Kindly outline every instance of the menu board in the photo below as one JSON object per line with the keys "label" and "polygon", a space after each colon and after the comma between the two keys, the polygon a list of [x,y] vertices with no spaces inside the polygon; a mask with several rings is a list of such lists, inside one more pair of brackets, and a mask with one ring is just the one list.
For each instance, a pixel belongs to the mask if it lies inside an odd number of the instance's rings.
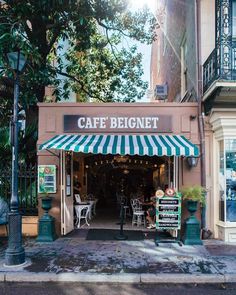
{"label": "menu board", "polygon": [[176,194],[176,195],[172,197],[164,195],[163,197],[157,199],[156,206],[156,228],[165,230],[168,229],[180,229],[181,227],[181,195],[177,193]]}
{"label": "menu board", "polygon": [[38,168],[38,193],[56,193],[56,165],[39,165]]}

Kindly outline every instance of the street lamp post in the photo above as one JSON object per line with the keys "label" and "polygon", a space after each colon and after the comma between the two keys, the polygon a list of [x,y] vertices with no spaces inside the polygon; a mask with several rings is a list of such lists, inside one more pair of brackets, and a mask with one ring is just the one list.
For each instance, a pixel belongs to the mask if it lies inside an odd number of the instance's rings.
{"label": "street lamp post", "polygon": [[19,51],[13,52],[7,54],[8,59],[10,67],[14,70],[14,100],[13,117],[11,123],[11,134],[12,156],[12,183],[11,190],[10,211],[8,216],[9,232],[8,243],[8,247],[5,254],[5,264],[10,266],[13,265],[19,265],[25,263],[25,253],[24,249],[22,245],[22,219],[19,210],[18,183],[18,124],[18,113],[19,91],[19,75],[23,68],[26,62],[26,59],[23,54]]}

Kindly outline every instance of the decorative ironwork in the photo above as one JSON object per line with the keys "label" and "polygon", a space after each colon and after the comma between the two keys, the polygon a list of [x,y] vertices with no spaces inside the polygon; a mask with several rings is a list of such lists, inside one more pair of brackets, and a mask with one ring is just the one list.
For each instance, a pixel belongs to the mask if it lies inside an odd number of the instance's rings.
{"label": "decorative ironwork", "polygon": [[[22,214],[31,215],[37,215],[37,166],[29,166],[23,165],[19,167],[18,180],[18,188],[19,188],[18,192],[19,198],[19,207]],[[8,203],[10,202],[11,190],[11,168],[0,168],[0,197],[4,198]]]}
{"label": "decorative ironwork", "polygon": [[219,78],[219,74],[218,70],[221,69],[216,65],[218,65],[217,52],[216,48],[215,48],[210,55],[204,64],[203,75],[203,83],[204,83],[203,87],[204,93],[212,83],[214,81],[218,78]]}
{"label": "decorative ironwork", "polygon": [[218,79],[223,80],[236,80],[236,42],[233,41],[232,34],[233,19],[232,12],[232,0],[216,0],[216,29],[215,44],[215,48],[210,55],[206,61],[203,66],[203,87],[204,93],[214,81]]}

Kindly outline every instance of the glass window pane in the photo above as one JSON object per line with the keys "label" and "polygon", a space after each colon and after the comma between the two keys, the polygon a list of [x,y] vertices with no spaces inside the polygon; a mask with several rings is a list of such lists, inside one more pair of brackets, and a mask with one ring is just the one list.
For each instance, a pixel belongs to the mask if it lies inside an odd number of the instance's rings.
{"label": "glass window pane", "polygon": [[236,38],[236,2],[235,0],[233,1],[232,14],[232,23],[233,21],[232,31],[233,37]]}
{"label": "glass window pane", "polygon": [[219,220],[224,221],[224,212],[225,196],[224,198],[225,192],[225,182],[224,163],[224,144],[223,140],[219,142],[219,198],[220,196],[219,203]]}
{"label": "glass window pane", "polygon": [[232,6],[232,33],[233,37],[236,37],[236,1],[233,1]]}
{"label": "glass window pane", "polygon": [[225,146],[226,154],[225,152],[226,160],[226,220],[231,222],[235,222],[236,220],[236,139],[229,139],[225,141]]}

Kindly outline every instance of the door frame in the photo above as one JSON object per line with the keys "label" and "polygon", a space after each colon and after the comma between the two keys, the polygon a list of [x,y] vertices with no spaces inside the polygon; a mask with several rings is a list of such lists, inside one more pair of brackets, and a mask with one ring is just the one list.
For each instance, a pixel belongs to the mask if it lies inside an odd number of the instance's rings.
{"label": "door frame", "polygon": [[[71,159],[70,163],[71,163],[70,169],[71,173],[70,175],[66,173],[66,152],[63,150],[61,150],[60,160],[61,190],[61,235],[65,235],[72,231],[74,228],[74,206],[73,179],[73,153],[70,154]],[[68,194],[67,189],[67,187],[70,187],[70,195],[66,195]],[[70,177],[68,180],[68,176]]]}

